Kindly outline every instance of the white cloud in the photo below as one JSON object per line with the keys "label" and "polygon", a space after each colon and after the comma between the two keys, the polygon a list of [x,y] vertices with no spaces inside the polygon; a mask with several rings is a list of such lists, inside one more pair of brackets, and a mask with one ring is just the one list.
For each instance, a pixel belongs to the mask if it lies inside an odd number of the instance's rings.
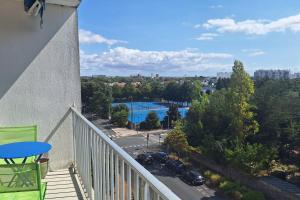
{"label": "white cloud", "polygon": [[84,73],[88,73],[89,71],[106,73],[107,72],[118,74],[126,74],[139,72],[146,73],[150,73],[154,72],[163,74],[186,73],[208,72],[209,71],[228,69],[232,66],[233,56],[227,53],[203,53],[195,49],[189,49],[178,51],[144,51],[136,49],[131,49],[123,47],[117,47],[111,49],[108,51],[97,54],[88,54],[82,51],[80,52],[81,56],[81,69]]}
{"label": "white cloud", "polygon": [[271,32],[281,32],[288,31],[299,32],[300,30],[300,14],[283,18],[282,18],[272,21],[268,20],[264,20],[258,19],[259,20],[254,20],[234,21],[236,20],[230,18],[216,19],[211,19],[206,22],[207,23],[202,24],[198,24],[193,27],[197,28],[204,27],[204,28],[209,29],[214,29],[217,31],[222,33],[227,32],[237,32],[244,33],[252,35],[264,35]]}
{"label": "white cloud", "polygon": [[128,42],[120,40],[112,39],[108,39],[103,36],[99,34],[97,34],[87,30],[80,29],[79,32],[79,42],[83,44],[87,44],[102,43],[110,46],[113,45],[122,43],[126,43]]}
{"label": "white cloud", "polygon": [[220,34],[212,33],[203,33],[198,37],[194,39],[199,40],[212,40]]}
{"label": "white cloud", "polygon": [[266,52],[260,49],[243,49],[242,51],[246,53],[247,53],[248,56],[252,57],[264,55],[266,54]]}
{"label": "white cloud", "polygon": [[214,9],[219,8],[223,8],[223,5],[219,5],[221,4],[217,5],[211,5],[210,8]]}

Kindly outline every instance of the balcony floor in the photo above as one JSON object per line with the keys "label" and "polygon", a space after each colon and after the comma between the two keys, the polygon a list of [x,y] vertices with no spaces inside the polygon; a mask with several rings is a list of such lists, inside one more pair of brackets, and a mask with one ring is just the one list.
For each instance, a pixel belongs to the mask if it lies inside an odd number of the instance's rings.
{"label": "balcony floor", "polygon": [[59,170],[51,172],[48,172],[47,177],[46,176],[45,180],[47,183],[47,189],[45,199],[48,200],[86,200],[85,196],[79,184],[78,183],[78,178],[72,173],[70,169],[62,169],[64,170]]}

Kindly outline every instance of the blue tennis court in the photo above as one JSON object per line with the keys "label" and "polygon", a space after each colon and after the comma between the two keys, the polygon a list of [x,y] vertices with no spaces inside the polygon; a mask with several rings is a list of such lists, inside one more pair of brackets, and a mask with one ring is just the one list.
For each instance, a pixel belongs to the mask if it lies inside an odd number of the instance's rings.
{"label": "blue tennis court", "polygon": [[[161,122],[164,118],[166,115],[167,110],[168,112],[168,107],[159,103],[155,102],[125,102],[127,103],[123,103],[129,108],[129,112],[128,121],[129,121],[135,124],[138,124],[145,120],[149,112],[154,111],[158,116]],[[187,107],[182,107],[184,108],[179,108],[179,111],[181,115],[181,117],[185,117],[187,113],[188,109]],[[119,104],[120,103],[113,103],[112,106],[115,106]],[[132,114],[131,112],[132,109]]]}

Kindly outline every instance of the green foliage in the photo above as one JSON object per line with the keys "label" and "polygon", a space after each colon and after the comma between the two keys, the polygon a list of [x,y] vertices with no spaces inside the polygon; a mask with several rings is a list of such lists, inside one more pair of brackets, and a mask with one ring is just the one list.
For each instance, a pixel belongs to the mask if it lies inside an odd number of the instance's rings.
{"label": "green foliage", "polygon": [[243,194],[242,200],[265,200],[265,199],[264,195],[260,192],[258,192],[249,190],[244,193]]}
{"label": "green foliage", "polygon": [[178,109],[178,105],[174,104],[172,104],[169,106],[169,110],[167,112],[167,117],[166,115],[163,121],[164,127],[173,128],[176,122],[176,121],[181,119],[181,115]]}
{"label": "green foliage", "polygon": [[129,111],[126,105],[124,104],[120,104],[116,106],[113,109],[111,121],[113,123],[120,127],[124,127],[127,126],[128,120]]}
{"label": "green foliage", "polygon": [[83,112],[90,112],[95,113],[99,116],[103,118],[108,118],[110,113],[112,100],[112,92],[111,87],[104,82],[101,81],[97,79],[82,79],[81,84],[81,93],[83,108]]}
{"label": "green foliage", "polygon": [[216,174],[212,174],[209,178],[211,184],[215,187],[219,186],[220,182],[221,184],[222,178],[220,175]]}
{"label": "green foliage", "polygon": [[164,144],[170,151],[175,152],[179,155],[187,153],[189,150],[189,145],[185,134],[182,130],[182,128],[178,123],[178,125],[174,130],[170,131],[164,141]]}
{"label": "green foliage", "polygon": [[230,113],[232,116],[230,125],[233,134],[234,134],[242,141],[248,136],[254,134],[258,131],[258,124],[254,118],[254,114],[251,110],[250,99],[254,94],[254,83],[249,75],[245,71],[242,62],[238,61],[234,61],[233,71],[230,83],[230,97],[229,101]]}
{"label": "green foliage", "polygon": [[233,198],[233,199],[250,200],[265,200],[264,195],[260,192],[254,191],[242,186],[238,183],[232,181],[226,180],[222,182],[221,182],[219,186],[219,190],[220,189],[227,195]]}
{"label": "green foliage", "polygon": [[234,165],[243,169],[253,174],[257,173],[261,170],[268,169],[270,166],[272,160],[276,158],[276,150],[267,148],[261,144],[248,144],[244,145],[238,144],[233,148],[235,149],[230,149],[226,148],[225,151],[225,156],[228,161]]}
{"label": "green foliage", "polygon": [[294,79],[290,80],[270,80],[258,81],[254,101],[257,107],[257,120],[260,124],[261,127],[259,133],[250,139],[255,142],[260,142],[271,147],[277,148],[279,151],[279,155],[282,161],[289,163],[300,164],[299,158],[294,156],[292,153],[294,149],[298,149],[300,146],[300,120],[299,116],[300,110],[300,100],[299,96],[300,86],[300,79]]}
{"label": "green foliage", "polygon": [[149,112],[145,120],[145,128],[148,130],[157,129],[161,127],[159,119],[156,113],[154,112]]}
{"label": "green foliage", "polygon": [[205,113],[205,109],[208,103],[208,99],[207,95],[204,95],[198,100],[193,101],[191,106],[190,107],[186,117],[185,131],[187,134],[189,143],[194,146],[199,145],[204,136],[203,129],[203,120]]}
{"label": "green foliage", "polygon": [[219,78],[217,81],[216,85],[216,89],[219,90],[229,88],[230,80],[230,78]]}

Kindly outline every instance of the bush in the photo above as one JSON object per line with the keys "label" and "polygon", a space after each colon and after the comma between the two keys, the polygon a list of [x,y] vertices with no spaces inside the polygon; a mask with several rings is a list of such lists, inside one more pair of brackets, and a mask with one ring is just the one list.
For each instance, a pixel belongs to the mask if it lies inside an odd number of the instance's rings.
{"label": "bush", "polygon": [[220,175],[216,174],[212,174],[210,177],[210,179],[209,179],[212,185],[215,187],[219,186],[220,182],[221,184],[222,178]]}
{"label": "bush", "polygon": [[260,192],[252,191],[248,190],[247,192],[243,193],[243,197],[242,200],[265,200],[265,199],[264,195]]}
{"label": "bush", "polygon": [[242,200],[243,199],[243,195],[240,191],[236,190],[234,191],[229,195],[235,200]]}
{"label": "bush", "polygon": [[221,182],[219,186],[219,189],[223,190],[225,194],[229,195],[231,193],[235,190],[236,190],[240,187],[239,184],[235,183],[231,181],[226,180],[222,182]]}
{"label": "bush", "polygon": [[212,174],[213,173],[209,170],[206,170],[203,175],[205,175],[203,176],[207,179],[209,179]]}

